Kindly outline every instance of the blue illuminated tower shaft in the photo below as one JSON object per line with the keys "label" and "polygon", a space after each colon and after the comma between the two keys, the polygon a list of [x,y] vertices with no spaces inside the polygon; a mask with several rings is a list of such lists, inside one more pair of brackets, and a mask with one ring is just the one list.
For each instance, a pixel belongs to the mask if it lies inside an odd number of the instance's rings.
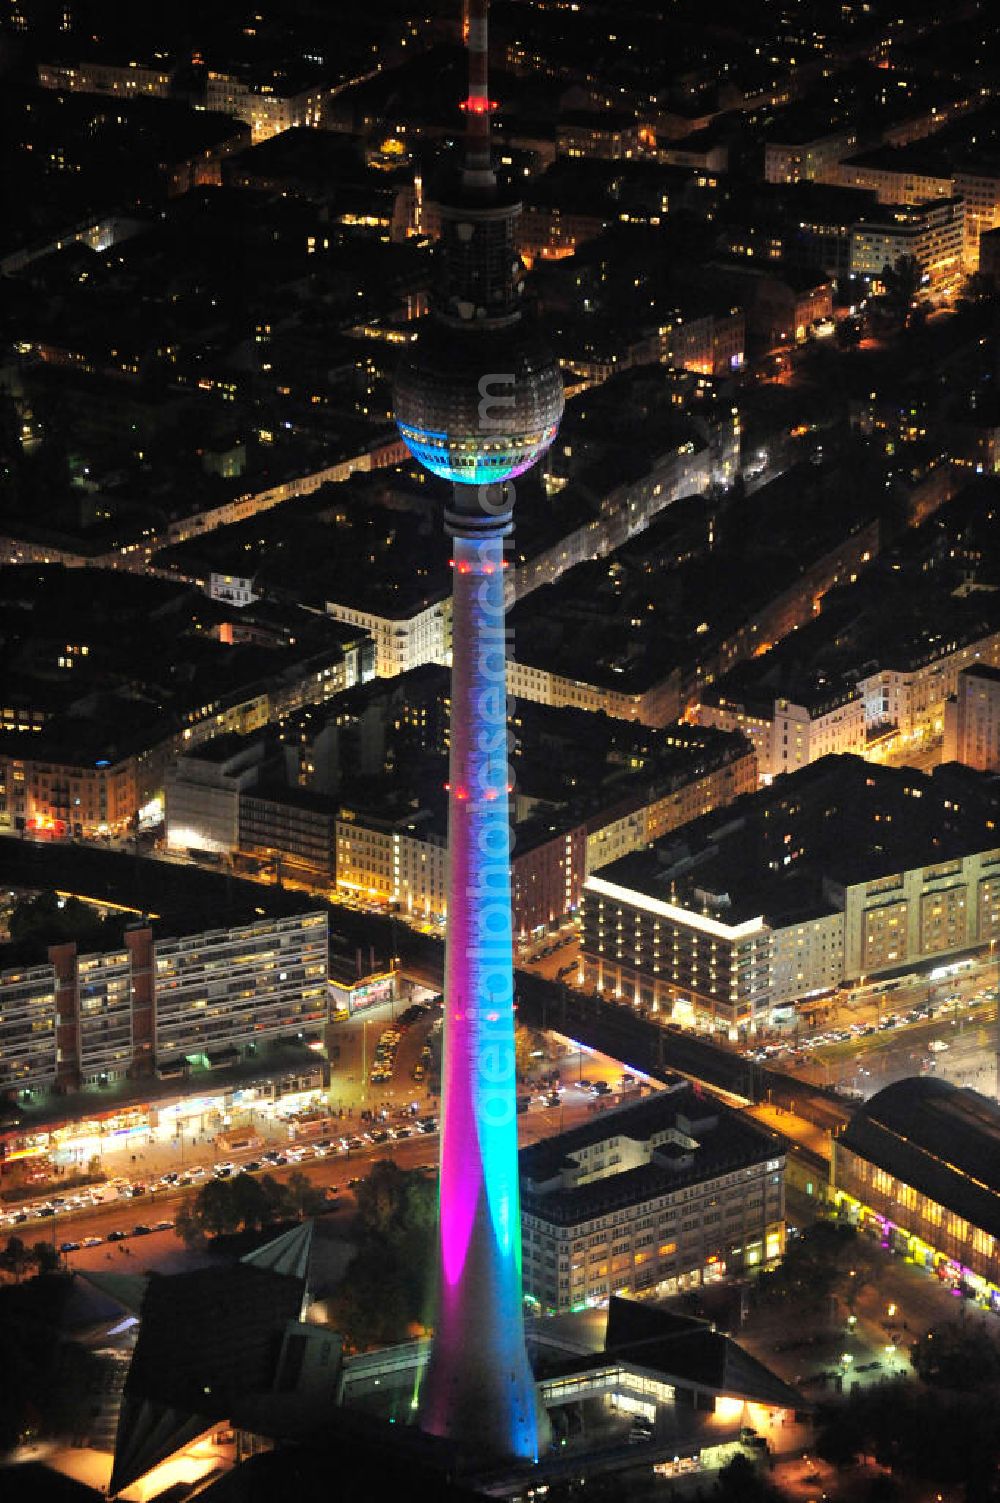
{"label": "blue illuminated tower shaft", "polygon": [[503,535],[510,525],[510,512],[503,518],[462,519],[451,513],[454,576],[449,829],[450,866],[444,1007],[438,1309],[430,1361],[421,1387],[421,1423],[425,1429],[499,1455],[536,1458],[538,1447],[535,1388],[525,1349],[523,1329],[514,1034],[504,606]]}

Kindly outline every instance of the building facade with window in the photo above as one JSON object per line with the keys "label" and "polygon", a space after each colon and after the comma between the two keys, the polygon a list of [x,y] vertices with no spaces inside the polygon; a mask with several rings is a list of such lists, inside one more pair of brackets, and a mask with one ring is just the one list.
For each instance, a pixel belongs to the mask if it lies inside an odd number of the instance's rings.
{"label": "building facade with window", "polygon": [[548,1314],[602,1303],[617,1293],[663,1297],[776,1263],[785,1249],[783,1140],[703,1095],[697,1087],[675,1075],[650,1097],[635,1104],[595,1113],[593,1121],[520,1151],[523,1275],[526,1295]]}
{"label": "building facade with window", "polygon": [[581,944],[585,982],[590,979],[599,991],[610,992],[641,1009],[663,1010],[710,1028],[734,1034],[740,1027],[751,1031],[764,1024],[770,1004],[771,933],[762,913],[732,922],[658,896],[640,879],[633,885],[621,871],[630,863],[627,858],[607,868],[609,875],[591,875],[585,884]]}
{"label": "building facade with window", "polygon": [[841,983],[987,947],[1000,939],[1000,832],[988,780],[942,770],[931,778],[914,770],[885,768],[852,756],[830,755],[588,876],[583,889],[581,955],[583,984],[634,1006],[735,1035],[765,1025],[774,1007],[832,990]]}
{"label": "building facade with window", "polygon": [[451,604],[450,595],[436,599],[420,599],[394,614],[366,609],[350,602],[326,602],[325,608],[328,615],[346,625],[359,628],[370,635],[374,643],[376,676],[391,678],[428,663],[445,664],[451,659]]}
{"label": "building facade with window", "polygon": [[981,771],[996,772],[1000,767],[1000,669],[984,664],[968,668],[959,674],[955,696],[945,703],[943,757],[945,761],[955,760]]}
{"label": "building facade with window", "polygon": [[57,1068],[55,983],[54,966],[47,964],[11,968],[0,972],[0,1095],[16,1090],[48,1089],[55,1083]]}
{"label": "building facade with window", "polygon": [[318,1032],[329,1017],[327,914],[307,912],[230,928],[196,932],[177,938],[158,938],[142,921],[126,929],[120,946],[106,952],[78,954],[74,941],[49,946],[47,962],[0,972],[0,1095],[108,1084],[123,1078],[182,1073],[189,1063],[223,1064],[253,1053],[262,1041],[299,1040]]}
{"label": "building facade with window", "polygon": [[328,1012],[327,985],[327,922],[325,914],[313,913],[198,934],[187,938],[156,940],[153,946],[156,1059],[161,1065],[203,1054],[211,1065],[220,1052],[231,1052],[261,1040],[313,1028],[325,1022]]}

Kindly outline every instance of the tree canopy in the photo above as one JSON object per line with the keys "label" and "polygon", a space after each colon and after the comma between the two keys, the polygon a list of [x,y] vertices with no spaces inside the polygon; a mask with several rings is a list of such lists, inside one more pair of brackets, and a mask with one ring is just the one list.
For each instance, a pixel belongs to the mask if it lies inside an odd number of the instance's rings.
{"label": "tree canopy", "polygon": [[841,1467],[867,1455],[898,1472],[938,1484],[964,1485],[968,1499],[996,1499],[994,1487],[1000,1457],[1000,1423],[995,1392],[945,1394],[910,1382],[902,1381],[861,1390],[821,1413],[815,1449],[824,1459]]}
{"label": "tree canopy", "polygon": [[348,1276],[332,1301],[333,1319],[347,1341],[358,1349],[401,1340],[427,1321],[437,1222],[437,1200],[435,1184],[420,1171],[403,1171],[391,1160],[379,1160],[357,1188],[359,1220],[358,1253]]}
{"label": "tree canopy", "polygon": [[877,1280],[880,1262],[879,1251],[849,1224],[829,1220],[816,1222],[788,1245],[783,1263],[761,1282],[762,1296],[783,1299],[793,1294],[816,1306],[833,1296],[840,1296],[853,1309],[862,1289]]}
{"label": "tree canopy", "polygon": [[73,897],[62,899],[53,891],[44,891],[32,897],[21,898],[15,905],[10,915],[9,928],[11,942],[17,944],[39,942],[48,945],[72,941],[100,946],[104,942],[119,943],[122,925],[120,916],[103,920],[94,907]]}
{"label": "tree canopy", "polygon": [[325,1195],[300,1171],[294,1171],[283,1183],[271,1175],[257,1176],[243,1172],[230,1179],[211,1179],[196,1194],[183,1204],[175,1220],[175,1233],[189,1246],[199,1245],[207,1238],[263,1229],[274,1224],[317,1214],[325,1206]]}
{"label": "tree canopy", "polygon": [[1000,1382],[1000,1344],[994,1335],[978,1322],[951,1321],[934,1327],[911,1347],[911,1360],[914,1368],[923,1382],[933,1387],[946,1388],[960,1392],[979,1391],[983,1386]]}

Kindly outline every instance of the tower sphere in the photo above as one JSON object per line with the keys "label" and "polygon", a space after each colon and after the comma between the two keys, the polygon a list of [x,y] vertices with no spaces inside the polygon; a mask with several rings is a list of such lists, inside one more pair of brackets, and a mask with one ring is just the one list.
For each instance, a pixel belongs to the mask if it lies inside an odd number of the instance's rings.
{"label": "tower sphere", "polygon": [[496,329],[472,324],[468,330],[438,321],[433,314],[397,371],[394,402],[397,427],[407,447],[422,466],[441,478],[461,484],[483,486],[517,477],[531,467],[554,440],[564,408],[563,383],[559,367],[539,337],[520,321]]}

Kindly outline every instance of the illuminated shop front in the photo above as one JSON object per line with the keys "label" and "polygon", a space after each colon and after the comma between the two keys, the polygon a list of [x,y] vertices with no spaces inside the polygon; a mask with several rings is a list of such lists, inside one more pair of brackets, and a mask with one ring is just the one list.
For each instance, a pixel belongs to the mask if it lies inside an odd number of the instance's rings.
{"label": "illuminated shop front", "polygon": [[178,1143],[252,1121],[266,1121],[311,1109],[326,1099],[325,1065],[318,1061],[315,1068],[298,1070],[293,1074],[236,1087],[231,1084],[202,1095],[180,1096],[116,1106],[75,1121],[13,1125],[0,1136],[4,1167],[32,1160],[46,1160],[59,1166],[85,1169],[92,1159],[154,1144]]}
{"label": "illuminated shop front", "polygon": [[330,1012],[333,1017],[343,1013],[352,1016],[397,1001],[399,993],[399,972],[395,968],[354,978],[330,977]]}
{"label": "illuminated shop front", "polygon": [[832,1193],[840,1215],[879,1241],[884,1248],[928,1270],[955,1290],[1000,1310],[1000,1109],[995,1102],[932,1076],[902,1080],[876,1094],[860,1108],[842,1135],[833,1141]]}
{"label": "illuminated shop front", "polygon": [[959,1295],[968,1293],[1000,1314],[1000,1287],[996,1281],[977,1272],[967,1264],[950,1256],[846,1192],[838,1190],[835,1196],[838,1212],[861,1230],[878,1239],[882,1247],[905,1257],[907,1261],[927,1269]]}

